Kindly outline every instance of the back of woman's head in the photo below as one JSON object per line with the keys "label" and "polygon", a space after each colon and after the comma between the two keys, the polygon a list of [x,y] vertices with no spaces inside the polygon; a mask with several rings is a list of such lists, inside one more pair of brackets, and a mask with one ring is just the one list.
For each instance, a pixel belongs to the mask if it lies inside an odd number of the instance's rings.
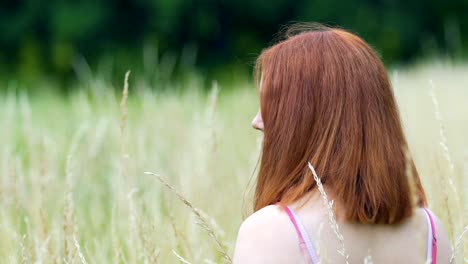
{"label": "back of woman's head", "polygon": [[265,50],[257,60],[256,71],[260,88],[261,113],[264,125],[264,138],[261,161],[255,195],[254,207],[256,211],[267,205],[276,203],[289,204],[297,200],[316,187],[316,183],[306,163],[311,162],[325,186],[343,206],[346,220],[363,223],[397,223],[411,215],[414,200],[410,190],[409,182],[414,182],[418,205],[423,206],[426,201],[414,164],[407,154],[407,145],[403,132],[396,103],[386,71],[380,59],[368,44],[356,35],[340,29],[320,27],[293,35]]}

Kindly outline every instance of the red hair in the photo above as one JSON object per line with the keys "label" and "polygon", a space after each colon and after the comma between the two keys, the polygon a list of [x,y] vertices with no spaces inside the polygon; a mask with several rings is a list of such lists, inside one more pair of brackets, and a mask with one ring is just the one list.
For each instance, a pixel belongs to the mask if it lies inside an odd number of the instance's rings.
{"label": "red hair", "polygon": [[398,223],[412,214],[413,203],[407,173],[408,169],[413,177],[419,206],[426,205],[426,198],[413,161],[406,158],[407,144],[399,117],[398,109],[384,65],[370,46],[358,36],[341,29],[323,27],[291,36],[262,52],[256,63],[257,80],[261,79],[260,98],[261,112],[264,125],[264,136],[261,160],[255,194],[254,211],[275,203],[289,204],[296,201],[315,188],[316,184],[306,163],[311,162],[325,186],[344,207],[345,218],[350,221],[362,223]]}

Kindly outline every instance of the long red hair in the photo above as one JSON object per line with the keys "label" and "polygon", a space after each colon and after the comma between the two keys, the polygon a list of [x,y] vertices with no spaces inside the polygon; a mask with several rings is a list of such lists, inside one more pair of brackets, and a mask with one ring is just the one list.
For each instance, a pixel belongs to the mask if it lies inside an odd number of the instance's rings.
{"label": "long red hair", "polygon": [[257,79],[260,86],[260,109],[264,125],[264,135],[261,160],[256,186],[254,205],[255,211],[274,203],[289,204],[296,201],[315,188],[316,183],[307,165],[310,161],[324,185],[344,207],[346,220],[362,223],[397,223],[411,215],[413,205],[407,173],[408,167],[413,179],[419,206],[426,205],[426,198],[413,161],[406,156],[407,144],[403,131],[396,103],[384,65],[370,46],[357,36],[346,30],[322,27],[292,35],[264,51],[257,59],[256,68]]}

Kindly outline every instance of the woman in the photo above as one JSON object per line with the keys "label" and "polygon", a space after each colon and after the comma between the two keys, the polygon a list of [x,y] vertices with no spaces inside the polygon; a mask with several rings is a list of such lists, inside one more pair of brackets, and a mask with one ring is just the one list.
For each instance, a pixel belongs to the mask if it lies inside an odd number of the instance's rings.
{"label": "woman", "polygon": [[[260,89],[260,110],[253,122],[253,127],[264,132],[262,153],[254,201],[254,213],[244,221],[239,231],[233,263],[369,263],[447,263],[451,255],[451,248],[441,222],[426,208],[426,197],[413,162],[409,157],[396,103],[385,68],[375,52],[362,39],[344,30],[320,27],[294,35],[287,33],[286,39],[264,51],[257,60],[256,71]],[[313,174],[314,168],[329,200],[333,200],[333,209],[329,208],[330,203],[324,203]]]}

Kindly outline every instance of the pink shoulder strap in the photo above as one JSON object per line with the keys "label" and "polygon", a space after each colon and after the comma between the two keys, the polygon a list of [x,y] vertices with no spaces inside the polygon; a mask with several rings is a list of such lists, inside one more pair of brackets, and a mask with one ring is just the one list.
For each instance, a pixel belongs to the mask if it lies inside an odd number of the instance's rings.
{"label": "pink shoulder strap", "polygon": [[298,216],[294,213],[294,211],[287,206],[284,208],[287,214],[294,226],[298,235],[300,242],[300,248],[302,252],[306,251],[310,257],[312,263],[315,264],[320,263],[314,245],[313,245],[311,240],[307,233],[305,227]]}
{"label": "pink shoulder strap", "polygon": [[[428,238],[428,252],[430,249],[431,255],[430,254],[431,260],[431,264],[436,264],[437,262],[437,245],[436,232],[435,223],[433,217],[433,216],[430,210],[426,208],[423,208],[427,216],[428,222],[429,232],[430,236]],[[431,246],[429,249],[429,245]]]}
{"label": "pink shoulder strap", "polygon": [[287,206],[284,208],[289,218],[293,224],[299,237],[300,241],[301,244],[305,244],[304,238],[301,232],[295,217],[294,216],[293,211],[292,213],[291,209]]}

